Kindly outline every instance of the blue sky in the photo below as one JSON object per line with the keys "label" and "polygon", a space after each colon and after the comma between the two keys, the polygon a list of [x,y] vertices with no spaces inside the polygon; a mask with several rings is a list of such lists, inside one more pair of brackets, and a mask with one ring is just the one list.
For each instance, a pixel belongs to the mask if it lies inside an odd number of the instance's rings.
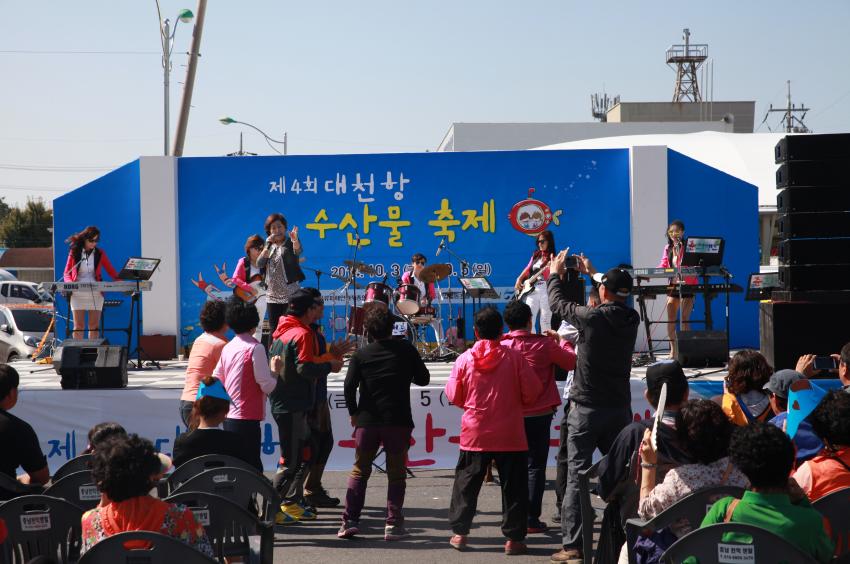
{"label": "blue sky", "polygon": [[[755,100],[757,124],[770,103],[784,105],[785,81],[790,78],[795,102],[814,108],[806,122],[815,132],[850,132],[850,45],[845,38],[850,18],[850,1],[837,0],[802,3],[783,0],[698,3],[621,0],[603,2],[468,0],[418,2],[329,0],[310,2],[209,0],[185,155],[222,155],[238,148],[239,128],[219,125],[217,118],[226,114],[257,125],[274,138],[288,132],[290,154],[433,151],[453,121],[590,121],[589,94],[604,89],[626,101],[661,101],[671,99],[675,73],[664,64],[665,48],[680,41],[682,28],[690,27],[694,43],[707,43],[714,62],[715,100]],[[4,114],[0,131],[0,196],[15,204],[32,197],[51,199],[137,156],[162,154],[162,73],[156,8],[153,0],[50,2],[0,0],[0,105]],[[172,74],[172,118],[176,121],[192,28],[179,25]],[[162,0],[163,16],[173,19],[181,8],[196,9],[194,1]],[[258,135],[245,130],[245,149],[262,154],[272,153]],[[127,54],[61,54],[70,51],[107,51]]]}

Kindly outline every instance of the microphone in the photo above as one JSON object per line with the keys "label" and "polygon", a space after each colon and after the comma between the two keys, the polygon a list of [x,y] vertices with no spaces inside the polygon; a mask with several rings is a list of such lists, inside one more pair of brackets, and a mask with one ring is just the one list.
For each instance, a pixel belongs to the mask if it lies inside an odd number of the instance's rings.
{"label": "microphone", "polygon": [[436,249],[435,257],[439,255],[444,247],[445,243],[445,239],[443,238],[440,243],[437,250]]}
{"label": "microphone", "polygon": [[266,240],[265,243],[265,250],[267,250],[271,247],[273,239],[273,236],[269,235]]}

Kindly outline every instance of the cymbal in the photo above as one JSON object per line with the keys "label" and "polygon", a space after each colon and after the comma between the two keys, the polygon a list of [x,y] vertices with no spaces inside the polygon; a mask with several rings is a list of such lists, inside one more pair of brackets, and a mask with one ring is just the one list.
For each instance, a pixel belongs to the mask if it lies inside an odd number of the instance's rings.
{"label": "cymbal", "polygon": [[370,276],[376,276],[377,272],[374,268],[369,265],[359,261],[347,260],[342,261],[350,268],[353,270],[358,271]]}
{"label": "cymbal", "polygon": [[357,282],[353,280],[349,280],[349,279],[343,276],[336,274],[331,274],[330,277],[344,282],[348,282],[350,281],[353,286],[358,289],[363,288],[363,286]]}
{"label": "cymbal", "polygon": [[447,278],[452,273],[452,265],[443,263],[445,264],[435,264],[424,267],[417,277],[420,280],[426,283],[433,283]]}

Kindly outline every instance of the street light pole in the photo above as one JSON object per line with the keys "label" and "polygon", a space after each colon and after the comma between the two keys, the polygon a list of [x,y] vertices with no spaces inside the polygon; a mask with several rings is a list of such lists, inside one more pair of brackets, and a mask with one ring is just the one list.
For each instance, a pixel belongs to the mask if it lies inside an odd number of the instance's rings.
{"label": "street light pole", "polygon": [[[270,148],[280,155],[286,156],[288,152],[288,133],[284,131],[283,140],[279,140],[269,137],[264,131],[249,123],[240,121],[228,116],[219,118],[219,122],[224,125],[237,124],[243,125],[251,128],[258,132],[263,136]],[[283,145],[283,154],[276,147],[271,144],[274,143]]]}
{"label": "street light pole", "polygon": [[164,155],[169,156],[170,134],[170,84],[171,56],[177,27],[180,22],[187,23],[193,19],[194,15],[191,10],[185,9],[181,10],[178,14],[177,20],[172,30],[169,19],[162,20],[161,13],[159,7],[159,3],[157,0],[157,8],[160,21],[160,30],[163,56],[162,57],[162,62],[164,74],[163,82],[164,96]]}

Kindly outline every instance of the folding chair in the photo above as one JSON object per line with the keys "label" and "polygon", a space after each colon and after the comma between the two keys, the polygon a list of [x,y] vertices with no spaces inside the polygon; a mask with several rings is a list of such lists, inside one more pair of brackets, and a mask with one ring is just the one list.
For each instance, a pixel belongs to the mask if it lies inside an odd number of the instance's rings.
{"label": "folding chair", "polygon": [[[174,490],[173,495],[186,492],[204,492],[219,495],[233,501],[239,506],[252,511],[256,506],[259,518],[264,521],[274,521],[275,517],[280,510],[280,497],[270,480],[255,471],[249,471],[239,468],[224,467],[207,470],[187,480]],[[262,498],[262,503],[257,499],[258,495]]]}
{"label": "folding chair", "polygon": [[53,483],[45,489],[44,494],[50,496],[59,497],[67,500],[84,510],[92,509],[100,503],[101,495],[94,481],[90,470],[85,470],[72,473]]}
{"label": "folding chair", "polygon": [[775,564],[812,564],[816,562],[813,558],[782,537],[760,527],[741,523],[721,523],[698,529],[676,541],[662,556],[662,563],[677,564],[691,556],[695,557],[700,563],[723,562],[738,562],[742,564],[770,563]]}
{"label": "folding chair", "polygon": [[[98,542],[80,558],[79,564],[173,564],[178,562],[182,564],[205,564],[218,563],[215,560],[177,539],[157,533],[145,531],[131,531],[117,534],[106,538]],[[141,541],[145,546],[137,546]]]}
{"label": "folding chair", "polygon": [[26,562],[38,556],[46,556],[55,558],[60,562],[67,562],[78,558],[81,542],[81,520],[83,512],[79,507],[63,499],[41,495],[25,495],[0,504],[0,518],[5,522],[8,533],[6,541],[0,545],[0,561],[9,564],[16,562]]}

